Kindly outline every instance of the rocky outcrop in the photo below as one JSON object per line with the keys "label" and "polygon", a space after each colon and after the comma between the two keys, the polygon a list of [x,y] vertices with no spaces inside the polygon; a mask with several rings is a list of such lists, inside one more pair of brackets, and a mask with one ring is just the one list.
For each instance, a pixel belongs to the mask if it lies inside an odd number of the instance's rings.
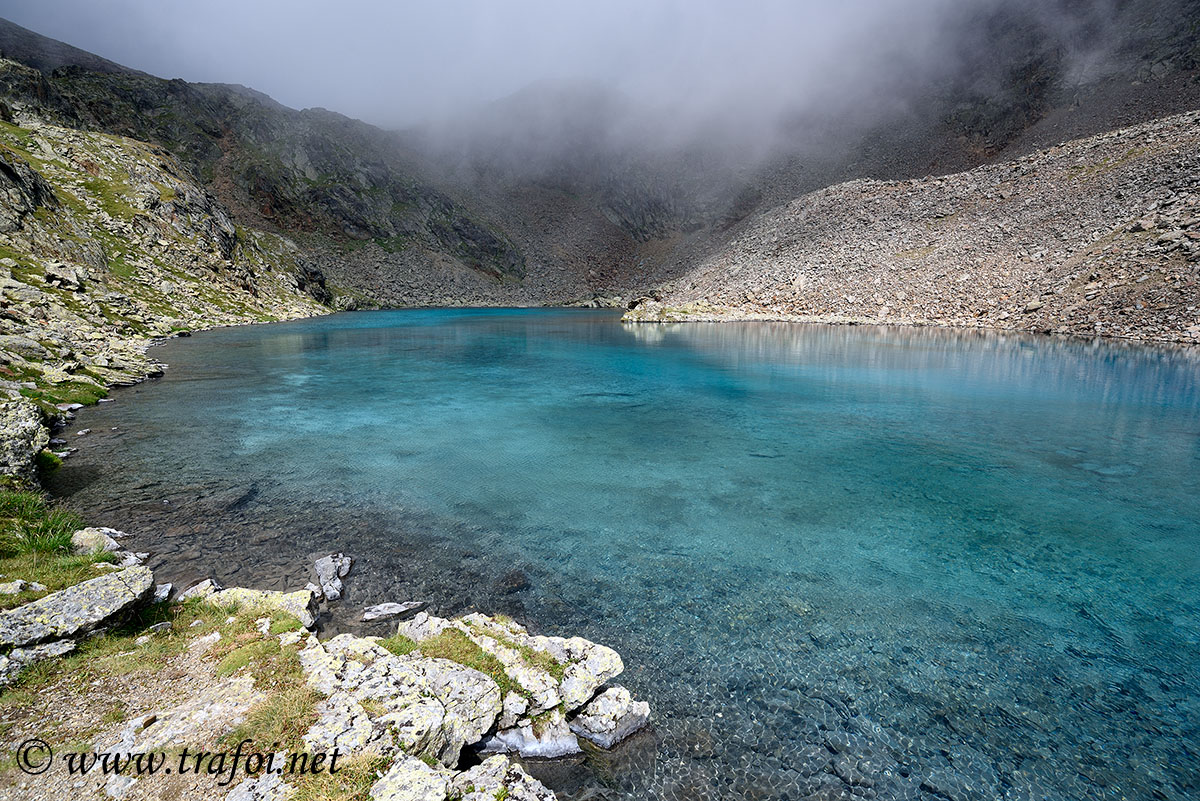
{"label": "rocky outcrop", "polygon": [[[33,478],[32,459],[46,443],[26,406],[30,402],[48,423],[70,418],[72,408],[104,398],[108,387],[130,384],[161,373],[161,367],[145,353],[154,340],[177,332],[226,324],[314,315],[327,311],[321,300],[330,300],[322,275],[294,244],[280,237],[235,226],[226,209],[165,150],[142,142],[51,125],[38,116],[22,116],[20,124],[0,120],[0,405],[0,473],[19,482]],[[13,65],[0,59],[0,73]]]}
{"label": "rocky outcrop", "polygon": [[491,801],[501,798],[517,801],[552,801],[556,796],[539,782],[528,775],[521,766],[502,756],[496,756],[485,760],[480,764],[454,777],[450,787],[450,796],[458,801]]}
{"label": "rocky outcrop", "polygon": [[398,757],[386,773],[369,789],[369,797],[375,801],[445,801],[449,788],[448,775],[446,771],[436,770],[419,759],[408,756]]}
{"label": "rocky outcrop", "polygon": [[[604,684],[622,672],[623,664],[619,655],[611,649],[578,637],[568,638],[532,635],[523,627],[510,619],[474,613],[455,620],[446,620],[423,612],[398,625],[398,633],[416,643],[434,642],[448,634],[463,636],[498,665],[514,689],[504,697],[496,729],[481,745],[484,752],[515,752],[526,757],[552,758],[579,752],[579,744],[567,721],[569,714],[590,701]],[[613,743],[637,728],[627,721],[628,730],[616,737],[616,726],[611,730]]]}
{"label": "rocky outcrop", "polygon": [[323,644],[312,638],[299,656],[310,686],[327,696],[320,709],[320,720],[305,737],[311,748],[375,753],[387,757],[400,751],[413,755],[424,755],[448,766],[456,765],[463,746],[479,741],[492,726],[501,708],[500,692],[494,681],[482,673],[446,660],[394,655],[371,640],[342,634]]}
{"label": "rocky outcrop", "polygon": [[20,485],[31,485],[36,479],[35,461],[38,453],[49,443],[49,435],[42,423],[42,415],[34,404],[23,400],[0,400],[0,482],[6,481]]}
{"label": "rocky outcrop", "polygon": [[374,801],[491,801],[508,798],[514,801],[553,801],[555,795],[538,781],[527,774],[522,767],[503,756],[494,756],[471,768],[458,774],[442,769],[432,768],[420,760],[404,755],[393,763],[387,772],[369,789],[369,797]]}
{"label": "rocky outcrop", "polygon": [[0,234],[18,230],[22,227],[24,220],[38,208],[57,208],[59,203],[53,187],[23,159],[11,151],[0,150]]}
{"label": "rocky outcrop", "polygon": [[578,712],[570,722],[570,731],[589,740],[602,748],[607,749],[649,724],[650,710],[648,703],[634,701],[626,687],[612,687],[598,695]]}
{"label": "rocky outcrop", "polygon": [[0,648],[20,648],[68,638],[78,638],[119,617],[125,612],[145,601],[153,593],[153,574],[148,568],[137,566],[87,580],[16,608],[0,612]]}

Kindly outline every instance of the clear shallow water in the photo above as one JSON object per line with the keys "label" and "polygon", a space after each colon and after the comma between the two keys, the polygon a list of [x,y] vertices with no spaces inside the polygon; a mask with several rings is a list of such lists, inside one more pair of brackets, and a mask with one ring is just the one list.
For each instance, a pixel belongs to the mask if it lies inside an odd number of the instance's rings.
{"label": "clear shallow water", "polygon": [[1200,596],[1200,353],[970,332],[761,324],[624,326],[609,312],[544,310],[438,310],[347,314],[304,322],[209,332],[161,348],[169,374],[82,414],[71,430],[91,427],[53,486],[94,519],[132,531],[169,578],[302,587],[308,553],[338,547],[358,557],[346,600],[327,623],[347,629],[363,603],[422,597],[447,615],[471,606],[514,614],[542,632],[581,634],[618,647],[628,666],[622,682],[653,704],[655,729],[611,755],[533,768],[564,798],[1150,798],[1183,799],[1200,795]]}

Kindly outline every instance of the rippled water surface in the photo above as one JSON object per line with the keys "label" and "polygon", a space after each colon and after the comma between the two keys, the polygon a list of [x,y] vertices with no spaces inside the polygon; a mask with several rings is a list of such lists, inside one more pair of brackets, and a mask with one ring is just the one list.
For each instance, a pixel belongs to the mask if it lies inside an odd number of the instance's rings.
{"label": "rippled water surface", "polygon": [[443,615],[474,607],[512,614],[542,633],[577,633],[619,648],[628,666],[622,681],[655,708],[655,729],[611,753],[533,769],[565,799],[673,798],[1186,799],[1200,796],[1200,570],[1200,355],[1192,351],[934,330],[768,324],[623,325],[609,312],[542,310],[437,310],[346,314],[310,321],[204,333],[160,348],[168,377],[116,394],[116,402],[83,411],[67,435],[78,448],[53,486],[95,521],[131,530],[165,575],[180,582],[211,574],[226,584],[302,587],[308,554],[337,547],[358,557],[346,598],[325,621],[329,628],[351,628],[363,603],[424,597]]}

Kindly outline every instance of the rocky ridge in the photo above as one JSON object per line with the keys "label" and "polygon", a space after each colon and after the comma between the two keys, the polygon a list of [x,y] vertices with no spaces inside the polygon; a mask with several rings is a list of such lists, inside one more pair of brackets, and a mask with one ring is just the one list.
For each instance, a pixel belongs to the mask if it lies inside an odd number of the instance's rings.
{"label": "rocky ridge", "polygon": [[1192,112],[1056,146],[1012,161],[952,175],[905,181],[853,181],[813,192],[753,221],[721,251],[709,257],[689,274],[665,284],[630,310],[624,319],[635,322],[770,320],[959,326],[1200,343],[1200,112]]}

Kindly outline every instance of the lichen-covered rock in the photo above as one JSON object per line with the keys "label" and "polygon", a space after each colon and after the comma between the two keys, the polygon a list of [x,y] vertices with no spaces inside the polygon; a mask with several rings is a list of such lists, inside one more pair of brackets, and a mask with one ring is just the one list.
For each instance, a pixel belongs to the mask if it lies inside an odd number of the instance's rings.
{"label": "lichen-covered rock", "polygon": [[510,679],[520,686],[531,702],[528,713],[534,715],[562,706],[569,712],[587,702],[601,686],[624,671],[618,652],[579,637],[567,638],[530,635],[524,627],[506,618],[493,618],[477,613],[455,620],[447,620],[422,613],[398,626],[399,633],[419,643],[452,628],[462,632],[484,651],[498,659]]}
{"label": "lichen-covered rock", "polygon": [[21,400],[0,401],[0,480],[6,479],[22,485],[32,484],[35,479],[35,461],[37,454],[49,443],[49,434],[43,425],[40,412],[32,403]]}
{"label": "lichen-covered rock", "polygon": [[313,638],[299,656],[309,686],[329,696],[320,707],[320,717],[304,738],[309,747],[319,750],[334,748],[389,755],[399,748],[411,754],[425,754],[449,766],[457,763],[462,747],[477,742],[493,725],[502,707],[499,687],[486,675],[449,661],[415,656],[396,656],[378,645],[373,639],[342,634],[323,644]]}
{"label": "lichen-covered rock", "polygon": [[459,774],[450,782],[450,796],[458,801],[494,801],[498,798],[504,798],[510,801],[554,801],[555,795],[538,781],[530,776],[517,764],[502,756],[495,756],[484,760],[481,764]]}
{"label": "lichen-covered rock", "polygon": [[211,729],[215,724],[224,729],[231,729],[241,723],[255,706],[262,703],[268,696],[256,687],[251,675],[240,675],[223,680],[189,696],[181,703],[129,721],[115,734],[115,740],[97,744],[101,751],[126,753],[159,750],[195,743],[198,735]]}
{"label": "lichen-covered rock", "polygon": [[401,754],[387,772],[375,783],[371,785],[370,795],[373,801],[444,801],[451,785],[445,771],[439,771],[406,754]]}
{"label": "lichen-covered rock", "polygon": [[529,708],[529,700],[515,691],[511,691],[503,698],[503,706],[501,715],[497,722],[497,729],[506,729],[515,727],[519,719],[525,715]]}
{"label": "lichen-covered rock", "polygon": [[86,554],[93,554],[101,552],[117,552],[121,550],[121,546],[111,534],[113,530],[99,527],[89,527],[74,532],[72,536],[72,550],[77,553]]}
{"label": "lichen-covered rock", "polygon": [[[378,720],[373,720],[361,703],[345,692],[335,692],[317,706],[318,720],[304,736],[305,745],[314,752],[330,752],[335,748],[342,752],[358,754],[373,753],[386,755],[395,751],[395,743],[386,726]],[[425,727],[426,731],[441,722],[439,715]]]}
{"label": "lichen-covered rock", "polygon": [[[264,773],[263,775],[246,778],[233,788],[226,797],[226,801],[285,801],[292,796],[295,790],[292,786],[285,782],[280,774],[272,773]],[[277,763],[283,760],[277,759]]]}
{"label": "lichen-covered rock", "polygon": [[417,643],[430,639],[453,627],[452,621],[431,615],[426,612],[420,612],[409,620],[403,621],[398,625],[397,633],[407,637]]}
{"label": "lichen-covered rock", "polygon": [[579,713],[568,725],[575,734],[584,737],[603,748],[609,748],[649,724],[650,706],[645,702],[634,701],[626,687],[613,687],[604,691],[581,709]]}
{"label": "lichen-covered rock", "polygon": [[482,753],[517,753],[523,757],[544,758],[555,758],[579,753],[581,749],[575,736],[566,722],[562,709],[555,709],[533,718],[522,718],[515,727],[498,731],[483,741]]}
{"label": "lichen-covered rock", "polygon": [[133,567],[85,581],[13,609],[0,612],[0,648],[8,646],[21,647],[64,638],[81,636],[148,599],[153,592],[154,580],[152,571],[144,567]]}
{"label": "lichen-covered rock", "polygon": [[14,648],[7,654],[0,655],[0,687],[9,684],[26,668],[38,662],[71,652],[75,647],[75,641],[64,639],[25,648]]}
{"label": "lichen-covered rock", "polygon": [[25,591],[41,592],[47,589],[47,587],[37,582],[28,582],[23,579],[16,579],[9,582],[0,583],[0,595],[9,595],[18,594]]}
{"label": "lichen-covered rock", "polygon": [[312,628],[315,624],[317,608],[316,599],[310,590],[301,590],[289,593],[267,590],[259,590],[236,587],[214,592],[204,597],[210,603],[220,606],[228,605],[244,608],[257,608],[276,609],[293,615],[307,628]]}
{"label": "lichen-covered rock", "polygon": [[401,755],[384,775],[369,789],[369,797],[375,801],[446,801],[449,783],[445,772],[435,770],[420,760],[406,755]]}
{"label": "lichen-covered rock", "polygon": [[567,664],[560,686],[560,695],[566,709],[573,710],[588,701],[602,685],[623,672],[623,661],[615,650],[579,637],[566,638],[556,637],[530,637],[530,643],[533,648],[549,652],[561,663]]}

